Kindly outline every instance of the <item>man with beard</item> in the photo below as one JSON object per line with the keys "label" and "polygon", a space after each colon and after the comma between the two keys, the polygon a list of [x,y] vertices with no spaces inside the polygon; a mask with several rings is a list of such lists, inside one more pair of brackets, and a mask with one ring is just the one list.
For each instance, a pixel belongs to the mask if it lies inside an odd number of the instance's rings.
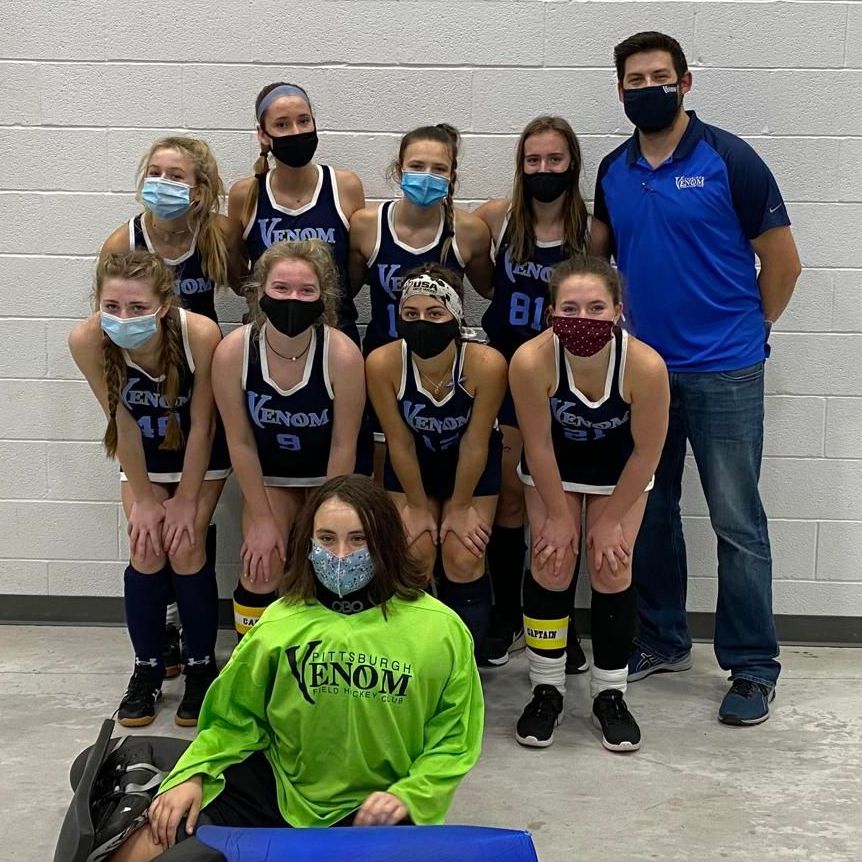
{"label": "man with beard", "polygon": [[630,682],[657,672],[680,671],[691,668],[691,640],[686,621],[686,559],[679,504],[687,439],[692,448],[718,543],[718,598],[714,649],[720,666],[730,672],[732,684],[721,705],[718,720],[733,725],[752,725],[767,720],[780,669],[771,600],[772,565],[767,523],[758,490],[763,438],[763,373],[769,330],[787,305],[801,269],[785,205],[771,171],[749,145],[734,135],[704,123],[682,103],[693,82],[678,41],[659,32],[641,32],[628,38],[615,47],[618,94],[636,133],[601,161],[597,179],[591,245],[593,253],[613,257],[626,279],[625,310],[631,332],[661,353],[670,373],[671,398],[669,431],[636,546],[633,567],[641,626],[629,667]]}

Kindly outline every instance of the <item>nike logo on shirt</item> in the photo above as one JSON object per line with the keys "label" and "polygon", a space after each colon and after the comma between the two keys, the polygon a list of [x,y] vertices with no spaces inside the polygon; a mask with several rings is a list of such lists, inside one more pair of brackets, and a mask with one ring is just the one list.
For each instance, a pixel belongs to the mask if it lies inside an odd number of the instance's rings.
{"label": "nike logo on shirt", "polygon": [[769,212],[770,214],[775,212],[779,209],[784,206],[783,202],[778,205],[774,207],[769,208]]}

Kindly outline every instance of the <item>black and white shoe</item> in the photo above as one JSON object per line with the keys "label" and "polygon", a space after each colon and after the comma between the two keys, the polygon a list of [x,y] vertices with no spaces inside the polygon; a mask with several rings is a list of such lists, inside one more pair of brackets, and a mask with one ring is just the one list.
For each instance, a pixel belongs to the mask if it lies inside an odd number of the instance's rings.
{"label": "black and white shoe", "polygon": [[576,675],[586,672],[590,667],[589,663],[581,646],[580,639],[574,624],[572,617],[570,617],[568,626],[567,637],[565,672],[568,675]]}
{"label": "black and white shoe", "polygon": [[615,689],[609,689],[601,692],[594,698],[592,712],[593,724],[602,731],[602,745],[608,750],[618,752],[636,751],[641,745],[641,733],[638,725],[626,706],[622,692]]}
{"label": "black and white shoe", "polygon": [[553,742],[554,730],[561,720],[563,705],[563,696],[556,687],[549,685],[539,685],[534,688],[532,701],[525,707],[517,723],[515,737],[517,742],[528,747],[549,747]]}
{"label": "black and white shoe", "polygon": [[182,727],[196,727],[205,695],[210,685],[217,675],[217,671],[213,667],[201,668],[194,668],[187,665],[185,673],[185,692],[176,712],[175,723]]}
{"label": "black and white shoe", "polygon": [[126,727],[141,727],[151,724],[155,717],[155,704],[161,696],[161,679],[156,675],[138,666],[133,673],[119,707],[117,717],[119,724]]}
{"label": "black and white shoe", "polygon": [[490,629],[486,638],[482,655],[482,664],[499,667],[509,662],[510,654],[524,648],[525,642],[522,620],[516,624],[495,613],[492,618]]}

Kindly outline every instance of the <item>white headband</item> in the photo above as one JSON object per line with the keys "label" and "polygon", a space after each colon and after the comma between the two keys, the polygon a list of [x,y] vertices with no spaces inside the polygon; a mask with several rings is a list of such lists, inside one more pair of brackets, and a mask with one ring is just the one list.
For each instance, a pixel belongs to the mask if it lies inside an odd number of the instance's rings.
{"label": "white headband", "polygon": [[454,288],[441,279],[434,278],[426,273],[406,279],[402,286],[402,291],[399,305],[399,309],[410,296],[421,295],[430,296],[440,300],[459,323],[462,321],[463,313],[462,303]]}

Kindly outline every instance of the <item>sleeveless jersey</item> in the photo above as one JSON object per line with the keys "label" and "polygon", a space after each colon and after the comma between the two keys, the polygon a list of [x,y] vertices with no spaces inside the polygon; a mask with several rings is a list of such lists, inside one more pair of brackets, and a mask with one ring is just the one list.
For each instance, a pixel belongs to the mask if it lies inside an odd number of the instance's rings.
{"label": "sleeveless jersey", "polygon": [[349,222],[340,205],[334,168],[326,165],[316,165],[318,176],[317,186],[309,202],[294,211],[277,203],[271,187],[272,170],[257,178],[258,192],[256,209],[243,234],[251,265],[274,243],[285,240],[321,239],[329,244],[339,275],[339,327],[348,330],[356,325],[357,313],[348,282]]}
{"label": "sleeveless jersey", "polygon": [[445,222],[442,216],[437,234],[432,243],[420,248],[413,248],[397,239],[393,220],[395,201],[386,201],[379,207],[377,215],[377,236],[374,250],[367,264],[367,279],[370,293],[371,315],[363,343],[363,350],[366,355],[377,347],[397,339],[396,324],[397,310],[404,274],[413,268],[427,262],[441,263],[442,248],[448,237],[453,237],[443,265],[463,276],[465,265],[455,237],[445,230]]}
{"label": "sleeveless jersey", "polygon": [[[616,329],[603,395],[598,401],[591,401],[575,386],[562,344],[553,336],[556,364],[556,386],[550,400],[552,446],[565,490],[599,494],[611,494],[634,448],[630,422],[631,408],[622,395],[628,340],[628,332]],[[533,484],[525,452],[517,469],[524,483]]]}
{"label": "sleeveless jersey", "polygon": [[[175,450],[159,449],[167,434],[168,416],[168,406],[162,393],[164,377],[155,378],[132,361],[127,352],[123,350],[126,373],[120,396],[122,402],[139,426],[147,470],[151,481],[171,483],[180,481],[182,473],[185,447]],[[191,425],[191,401],[194,378],[194,362],[188,336],[188,329],[185,309],[179,309],[184,361],[180,370],[178,396],[174,406],[184,440],[187,440]],[[209,479],[225,478],[231,472],[226,450],[214,443],[209,468],[204,478]]]}
{"label": "sleeveless jersey", "polygon": [[465,347],[463,343],[456,344],[456,352],[453,362],[453,385],[439,401],[424,387],[421,376],[407,348],[406,342],[401,340],[402,365],[401,380],[397,398],[402,418],[413,434],[418,457],[439,454],[453,448],[457,451],[461,439],[469,423],[474,398],[462,387]]}
{"label": "sleeveless jersey", "polygon": [[265,484],[271,486],[309,487],[322,484],[325,480],[330,453],[334,415],[334,396],[328,373],[329,334],[325,326],[319,325],[314,328],[302,379],[290,390],[281,390],[270,376],[263,328],[253,343],[251,326],[246,326],[242,381],[248,418],[253,431]]}
{"label": "sleeveless jersey", "polygon": [[[214,301],[216,286],[215,282],[205,274],[201,255],[197,245],[198,233],[196,228],[190,249],[183,255],[176,259],[161,258],[164,262],[173,269],[176,275],[175,290],[181,301],[183,307],[193,312],[198,313],[218,322]],[[141,213],[129,220],[129,250],[145,250],[157,255]]]}
{"label": "sleeveless jersey", "polygon": [[482,326],[489,338],[489,343],[510,360],[516,349],[547,327],[545,313],[551,270],[566,257],[563,242],[536,242],[529,260],[519,264],[512,260],[508,233],[509,219],[507,215],[496,244],[493,283],[493,297],[482,318]]}

